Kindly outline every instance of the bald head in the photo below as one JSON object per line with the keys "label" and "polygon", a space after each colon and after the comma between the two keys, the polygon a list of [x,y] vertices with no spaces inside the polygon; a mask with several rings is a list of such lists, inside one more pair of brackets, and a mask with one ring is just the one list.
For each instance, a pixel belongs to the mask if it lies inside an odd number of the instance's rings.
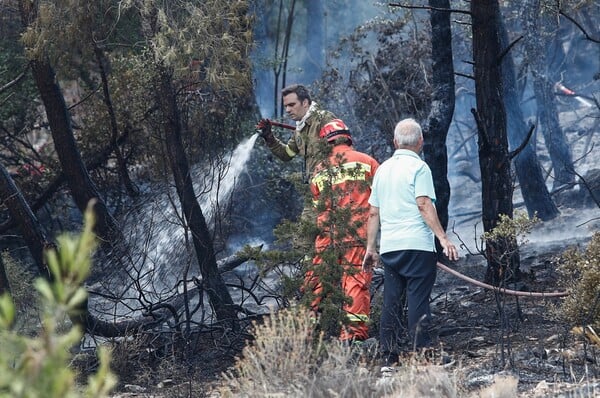
{"label": "bald head", "polygon": [[406,118],[397,123],[394,132],[394,143],[397,149],[410,149],[419,152],[422,146],[423,137],[422,134],[422,130],[419,124],[413,118]]}

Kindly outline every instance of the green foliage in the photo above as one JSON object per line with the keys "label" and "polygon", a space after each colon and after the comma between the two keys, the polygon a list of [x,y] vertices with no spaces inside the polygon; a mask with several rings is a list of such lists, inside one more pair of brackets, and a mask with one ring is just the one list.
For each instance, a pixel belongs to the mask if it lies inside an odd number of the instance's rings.
{"label": "green foliage", "polygon": [[[26,118],[32,110],[34,105],[30,99],[34,92],[33,80],[25,78],[15,85],[9,90],[0,94],[0,119],[4,127],[10,130],[18,131],[23,128],[27,122]],[[22,54],[23,49],[18,42],[10,41],[5,38],[0,37],[0,87],[4,86],[15,79],[22,73],[26,71],[26,65],[27,61]]]}
{"label": "green foliage", "polygon": [[67,316],[72,317],[78,316],[87,299],[87,293],[81,285],[90,272],[90,257],[96,245],[95,237],[92,231],[93,221],[92,211],[88,210],[85,215],[86,223],[83,232],[77,237],[62,235],[59,239],[59,249],[46,252],[47,261],[53,277],[53,281],[38,279],[35,285],[43,300],[42,324],[39,336],[30,338],[21,335],[11,330],[15,320],[15,307],[10,297],[5,295],[0,298],[0,343],[3,348],[0,352],[0,396],[5,397],[96,397],[106,397],[116,383],[116,379],[109,369],[110,356],[108,351],[101,347],[99,353],[100,366],[96,374],[90,377],[87,386],[83,392],[75,385],[75,373],[69,366],[70,357],[69,350],[80,341],[83,332],[77,325],[64,332],[59,331],[59,322]]}
{"label": "green foliage", "polygon": [[592,326],[596,331],[600,330],[600,232],[595,232],[586,248],[582,251],[575,247],[571,247],[562,254],[558,260],[559,265],[557,270],[560,274],[562,283],[569,294],[562,303],[557,312],[560,317],[566,322],[573,325]]}
{"label": "green foliage", "polygon": [[[35,94],[35,87],[33,81],[30,77],[27,62],[24,55],[22,46],[18,40],[18,29],[13,18],[9,15],[0,17],[0,70],[0,87],[6,87],[0,94],[0,126],[2,130],[2,140],[0,140],[0,159],[5,167],[11,171],[19,171],[27,163],[33,163],[33,155],[27,153],[32,141],[32,137],[25,134],[36,121],[33,121],[37,106]],[[22,183],[21,188],[25,193],[29,191],[28,186]],[[14,136],[18,139],[8,139]],[[4,9],[0,13],[5,13]]]}
{"label": "green foliage", "polygon": [[503,214],[500,215],[498,225],[490,231],[484,232],[481,238],[484,242],[495,240],[515,240],[519,246],[520,245],[527,243],[527,236],[535,225],[539,222],[539,218],[535,215],[530,219],[525,211],[516,211],[515,212],[512,218]]}
{"label": "green foliage", "polygon": [[500,284],[509,280],[518,275],[515,266],[517,262],[519,246],[527,242],[526,236],[530,233],[533,226],[540,221],[535,214],[530,220],[526,212],[522,211],[518,211],[514,213],[512,218],[507,215],[500,214],[498,223],[492,230],[483,233],[481,237],[482,244],[485,244],[488,264],[498,264],[498,281],[492,280],[492,282]]}
{"label": "green foliage", "polygon": [[[191,165],[200,162],[217,165],[210,170],[219,170],[227,160],[222,158],[225,149],[229,148],[254,129],[248,125],[243,127],[243,120],[247,120],[251,113],[252,85],[249,52],[252,46],[251,21],[247,13],[247,1],[226,2],[213,0],[209,1],[173,1],[167,5],[159,1],[148,1],[138,10],[141,21],[140,31],[144,34],[144,40],[139,43],[143,50],[129,57],[131,78],[137,79],[138,72],[146,83],[138,85],[142,95],[128,94],[132,101],[148,106],[148,98],[155,107],[159,101],[154,94],[162,91],[160,87],[161,76],[167,74],[177,92],[177,104],[182,130],[182,138]],[[153,156],[162,153],[155,144],[163,144],[161,136],[156,133],[161,131],[161,124],[165,121],[164,109],[149,112],[147,108],[142,124],[152,146],[146,151]],[[129,79],[122,78],[118,86],[129,87]],[[160,171],[163,166],[160,159],[153,158],[158,163]]]}
{"label": "green foliage", "polygon": [[[28,3],[29,24],[21,39],[29,59],[46,59],[57,72],[67,103],[79,102],[70,110],[78,128],[76,137],[85,160],[103,151],[114,137],[99,71],[98,56],[108,75],[108,87],[116,120],[116,134],[128,136],[120,149],[129,166],[143,164],[135,170],[146,172],[143,177],[165,176],[163,141],[159,134],[164,117],[157,111],[155,82],[158,74],[167,71],[177,94],[178,113],[181,117],[182,137],[193,165],[200,160],[208,163],[206,154],[209,148],[220,154],[250,130],[250,125],[244,131],[240,126],[251,110],[252,86],[249,53],[252,46],[252,30],[247,1],[173,1],[166,3],[159,1],[126,1],[104,0],[92,2],[76,0]],[[94,175],[96,181],[118,182],[113,164]]]}

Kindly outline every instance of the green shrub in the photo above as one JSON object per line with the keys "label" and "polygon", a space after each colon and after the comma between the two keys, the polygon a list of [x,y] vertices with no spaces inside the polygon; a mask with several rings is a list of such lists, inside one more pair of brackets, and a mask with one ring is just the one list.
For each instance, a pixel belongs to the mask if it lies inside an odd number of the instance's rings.
{"label": "green shrub", "polygon": [[96,374],[89,377],[87,387],[79,388],[75,383],[75,371],[69,367],[70,356],[69,349],[80,342],[83,332],[79,326],[73,326],[63,332],[58,327],[63,319],[80,315],[81,309],[87,300],[87,293],[82,285],[90,270],[90,255],[95,247],[95,238],[92,231],[93,217],[90,209],[86,213],[86,222],[84,230],[78,237],[65,235],[58,238],[58,250],[50,250],[46,252],[46,258],[54,280],[37,279],[35,283],[36,288],[42,299],[41,328],[37,337],[25,337],[14,330],[16,308],[11,297],[6,294],[0,297],[0,387],[0,397],[38,397],[59,398],[84,396],[89,397],[105,397],[115,384],[116,379],[109,369],[109,352],[103,348],[99,349],[100,366]]}
{"label": "green shrub", "polygon": [[585,326],[592,326],[596,331],[600,331],[600,232],[595,232],[586,249],[582,251],[573,246],[562,254],[559,260],[558,270],[563,285],[569,294],[564,300],[558,311],[558,315],[569,324]]}

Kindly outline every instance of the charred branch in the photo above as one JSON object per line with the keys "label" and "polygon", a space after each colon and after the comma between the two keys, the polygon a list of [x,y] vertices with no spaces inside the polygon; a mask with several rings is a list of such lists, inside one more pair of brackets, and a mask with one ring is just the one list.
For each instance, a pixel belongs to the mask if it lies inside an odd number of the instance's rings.
{"label": "charred branch", "polygon": [[511,160],[515,158],[520,152],[522,152],[527,145],[531,138],[534,130],[535,130],[535,125],[532,124],[529,130],[525,139],[516,149],[510,152],[509,153],[509,159]]}
{"label": "charred branch", "polygon": [[599,43],[600,45],[600,38],[595,38],[589,35],[584,27],[576,20],[572,17],[561,10],[559,10],[559,14],[563,16],[573,23],[584,35],[586,39],[591,41],[595,43]]}
{"label": "charred branch", "polygon": [[472,15],[469,11],[457,9],[428,6],[424,6],[410,5],[398,3],[389,3],[388,5],[391,7],[397,7],[409,9],[417,9],[437,11],[469,15]]}
{"label": "charred branch", "polygon": [[139,191],[131,179],[127,170],[126,161],[117,142],[119,138],[119,132],[115,110],[113,105],[109,87],[107,74],[105,69],[105,56],[101,48],[96,44],[94,44],[94,52],[99,69],[102,83],[103,95],[103,100],[109,115],[111,134],[111,144],[117,159],[117,168],[118,174],[128,194],[133,197],[139,195]]}
{"label": "charred branch", "polygon": [[16,78],[9,82],[4,85],[4,86],[0,87],[0,94],[14,86],[20,82],[26,75],[30,68],[31,63],[28,63],[25,68]]}
{"label": "charred branch", "polygon": [[[224,273],[232,270],[243,264],[252,258],[248,256],[243,256],[235,254],[217,261],[217,267],[220,273]],[[262,245],[257,247],[258,250],[262,249]]]}
{"label": "charred branch", "polygon": [[512,48],[515,45],[522,39],[523,39],[523,36],[520,36],[512,42],[500,53],[498,58],[498,62],[501,63],[504,58]]}
{"label": "charred branch", "polygon": [[[176,325],[179,325],[179,314],[182,309],[191,296],[203,293],[205,288],[208,287],[202,280],[198,280],[196,286],[189,289],[185,292],[176,295],[169,299],[159,303],[151,304],[138,318],[120,321],[104,320],[88,312],[84,318],[80,320],[86,332],[96,336],[107,337],[121,337],[145,331],[151,330],[174,318]],[[220,274],[224,273],[232,270],[251,259],[246,256],[233,255],[217,261]],[[89,290],[90,295],[99,296],[109,298],[106,294],[93,290]],[[243,309],[239,306],[231,306],[238,311],[250,315],[255,315],[255,314]],[[259,297],[252,293],[251,296],[255,299],[257,304],[263,303],[264,298]],[[232,287],[243,289],[251,294],[250,289],[237,285]]]}
{"label": "charred branch", "polygon": [[465,78],[469,79],[474,80],[474,77],[471,75],[466,74],[458,72],[453,73],[457,76],[465,77]]}
{"label": "charred branch", "polygon": [[[65,173],[61,171],[46,188],[41,195],[34,199],[30,207],[34,211],[36,211],[43,207],[51,197],[55,194],[57,190],[67,182]],[[116,144],[111,142],[107,147],[100,151],[88,162],[85,163],[88,170],[94,170],[104,165],[114,149],[114,145],[120,145],[128,140],[129,132],[126,130],[117,140]],[[14,220],[10,219],[0,225],[0,233],[4,233],[15,226]]]}

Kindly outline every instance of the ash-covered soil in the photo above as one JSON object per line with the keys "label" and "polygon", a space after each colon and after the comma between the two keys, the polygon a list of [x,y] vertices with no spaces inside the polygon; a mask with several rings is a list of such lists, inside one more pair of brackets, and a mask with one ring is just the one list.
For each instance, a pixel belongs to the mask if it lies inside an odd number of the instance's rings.
{"label": "ash-covered soil", "polygon": [[[480,287],[440,270],[432,298],[432,309],[441,344],[454,360],[465,387],[470,390],[476,390],[491,383],[496,375],[510,375],[518,378],[518,390],[521,397],[576,396],[587,397],[600,396],[600,348],[582,335],[573,332],[573,326],[558,316],[562,298],[521,297],[497,294],[491,290]],[[593,232],[599,230],[598,209],[578,210],[564,209],[558,219],[537,225],[520,249],[522,280],[507,287],[515,290],[533,292],[555,292],[564,290],[556,269],[556,260],[564,250],[574,245],[584,249]],[[465,254],[452,268],[476,280],[483,281],[486,269],[484,257],[476,254]]]}

